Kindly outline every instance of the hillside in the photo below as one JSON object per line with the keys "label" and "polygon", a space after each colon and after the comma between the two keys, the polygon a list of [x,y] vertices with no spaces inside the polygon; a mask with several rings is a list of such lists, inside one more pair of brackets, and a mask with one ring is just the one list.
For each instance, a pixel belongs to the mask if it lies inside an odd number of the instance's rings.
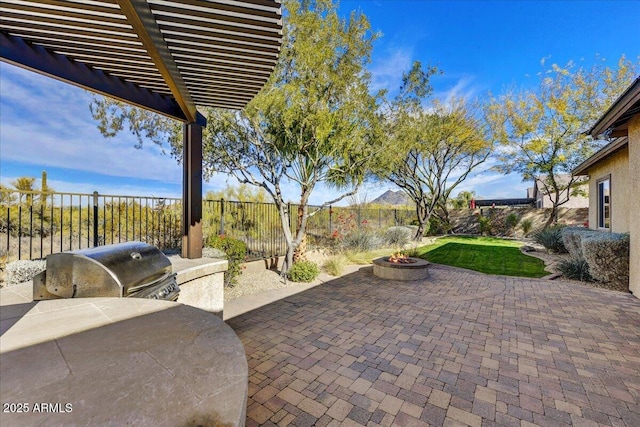
{"label": "hillside", "polygon": [[400,190],[396,191],[389,190],[384,193],[375,199],[370,202],[373,204],[382,204],[398,206],[399,205],[406,205],[410,201],[407,195]]}

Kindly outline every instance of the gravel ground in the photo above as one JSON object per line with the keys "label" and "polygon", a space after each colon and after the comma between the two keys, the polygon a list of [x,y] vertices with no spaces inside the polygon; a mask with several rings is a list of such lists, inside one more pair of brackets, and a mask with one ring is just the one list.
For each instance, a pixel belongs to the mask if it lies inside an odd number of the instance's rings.
{"label": "gravel ground", "polygon": [[260,272],[245,272],[238,277],[237,284],[232,287],[225,288],[224,293],[224,297],[225,301],[229,301],[245,295],[249,295],[258,293],[273,289],[277,289],[292,286],[298,285],[298,283],[288,280],[285,282],[280,276],[278,272],[270,270],[265,270]]}

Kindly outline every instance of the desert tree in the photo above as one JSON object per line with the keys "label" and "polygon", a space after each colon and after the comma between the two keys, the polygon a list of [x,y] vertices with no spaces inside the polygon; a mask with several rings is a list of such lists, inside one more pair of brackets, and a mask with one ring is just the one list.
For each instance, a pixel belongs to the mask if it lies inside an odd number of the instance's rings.
{"label": "desert tree", "polygon": [[410,71],[404,75],[402,87],[399,94],[391,104],[385,116],[388,130],[385,149],[377,170],[378,177],[390,180],[405,192],[415,204],[418,223],[415,239],[420,240],[430,220],[438,208],[445,206],[453,190],[477,167],[486,161],[491,151],[491,141],[485,128],[481,108],[463,99],[452,99],[446,102],[432,100],[427,104],[431,91],[429,79],[439,71],[432,67],[423,68],[417,61]]}
{"label": "desert tree", "polygon": [[241,184],[236,186],[227,184],[223,189],[215,191],[208,191],[205,196],[205,200],[229,200],[252,203],[266,203],[269,196],[264,189],[258,187],[250,186],[246,184]]}
{"label": "desert tree", "polygon": [[[548,66],[543,59],[537,88],[524,90],[511,90],[491,99],[489,116],[500,144],[497,150],[497,164],[495,169],[506,174],[515,172],[520,174],[524,181],[540,181],[543,192],[550,197],[552,204],[550,215],[545,227],[556,221],[558,208],[569,201],[570,197],[580,193],[580,180],[570,175],[571,170],[590,155],[600,146],[601,142],[595,141],[585,133],[589,128],[624,90],[639,71],[638,63],[634,64],[623,56],[618,60],[616,68],[608,68],[600,58],[591,68],[579,67],[571,62],[562,67],[556,64]],[[569,177],[562,179],[561,174]]]}
{"label": "desert tree", "polygon": [[[375,35],[370,32],[368,20],[362,15],[354,13],[345,21],[339,17],[335,5],[330,1],[302,2],[290,1],[285,3],[287,9],[281,58],[265,88],[240,112],[210,110],[208,117],[208,136],[205,142],[205,163],[209,171],[231,174],[240,182],[265,188],[279,211],[287,245],[287,255],[283,272],[304,252],[305,231],[308,218],[318,210],[309,210],[309,198],[318,184],[322,183],[337,190],[337,196],[321,204],[327,206],[354,194],[365,178],[367,167],[376,148],[377,98],[369,93],[369,76],[366,69]],[[283,193],[284,184],[293,184],[298,192],[295,220]]]}
{"label": "desert tree", "polygon": [[35,190],[34,186],[36,181],[35,177],[22,176],[14,180],[10,183],[13,188],[19,192],[19,203],[22,204],[22,200],[23,192],[26,196],[26,204],[30,207],[33,203],[33,194]]}
{"label": "desert tree", "polygon": [[[203,162],[205,179],[210,179],[217,173],[232,175],[241,183],[263,188],[275,203],[279,212],[287,246],[283,274],[293,264],[294,253],[302,257],[307,219],[317,211],[309,210],[309,198],[320,183],[337,190],[332,200],[326,200],[322,206],[333,204],[355,193],[366,176],[368,163],[380,145],[375,143],[378,134],[378,94],[370,94],[370,76],[366,69],[376,34],[371,32],[369,22],[363,14],[354,12],[347,18],[340,18],[336,5],[330,0],[301,1],[289,0],[283,2],[283,41],[279,60],[269,80],[255,98],[243,110],[201,109],[207,118],[207,126],[203,133]],[[179,158],[181,154],[179,132],[174,123],[163,118],[103,99],[96,99],[92,104],[92,111],[103,134],[112,135],[128,126],[137,137],[140,145],[144,139],[170,143],[173,155]],[[284,191],[284,186],[297,188],[297,206],[294,222]]]}

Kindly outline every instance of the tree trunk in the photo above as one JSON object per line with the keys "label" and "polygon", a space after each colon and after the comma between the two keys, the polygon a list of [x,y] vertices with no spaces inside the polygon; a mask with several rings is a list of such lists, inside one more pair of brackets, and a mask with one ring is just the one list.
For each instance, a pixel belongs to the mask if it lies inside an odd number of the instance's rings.
{"label": "tree trunk", "polygon": [[285,278],[289,269],[293,263],[293,255],[297,246],[291,232],[290,219],[290,213],[287,205],[283,203],[279,203],[278,208],[280,212],[280,217],[286,244],[287,248],[286,254],[281,270],[281,276]]}
{"label": "tree trunk", "polygon": [[554,204],[553,204],[551,209],[551,213],[544,227],[545,229],[548,228],[557,222],[556,220],[557,218],[557,213],[558,209],[556,205]]}
{"label": "tree trunk", "polygon": [[286,258],[285,258],[281,272],[281,276],[285,278],[289,269],[293,264],[293,261],[295,249],[292,245],[288,245],[287,248]]}
{"label": "tree trunk", "polygon": [[[294,263],[302,261],[306,261],[306,251],[307,237],[306,233],[302,235],[302,239],[300,243],[296,248],[293,254],[292,262]],[[302,224],[305,211],[305,206],[302,204],[298,205],[297,214],[296,235],[299,233],[301,225]]]}
{"label": "tree trunk", "polygon": [[420,202],[416,202],[416,212],[418,220],[418,228],[414,237],[414,241],[418,242],[421,241],[425,231],[426,225],[428,221],[430,215],[427,214],[427,209],[423,206],[422,206]]}

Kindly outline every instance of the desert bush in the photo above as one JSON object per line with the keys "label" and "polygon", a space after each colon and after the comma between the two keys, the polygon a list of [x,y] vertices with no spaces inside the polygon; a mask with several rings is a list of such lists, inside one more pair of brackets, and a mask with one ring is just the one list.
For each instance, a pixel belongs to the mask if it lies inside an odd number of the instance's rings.
{"label": "desert bush", "polygon": [[31,281],[35,275],[46,269],[46,261],[42,260],[36,260],[32,261],[24,260],[19,260],[8,263],[5,268],[6,274],[6,281],[8,285],[17,284],[24,282]]}
{"label": "desert bush", "polygon": [[628,291],[629,287],[629,260],[630,242],[628,234],[624,234],[603,232],[599,232],[582,238],[582,252],[586,261],[589,266],[590,273],[595,280],[609,284],[611,288]]}
{"label": "desert bush", "polygon": [[246,260],[247,251],[247,247],[245,243],[239,240],[222,235],[210,235],[207,240],[207,246],[221,251],[225,254],[228,261],[228,270],[225,272],[224,277],[225,286],[233,286],[236,282],[237,278],[241,273],[243,264]]}
{"label": "desert bush", "polygon": [[505,216],[505,227],[509,230],[510,234],[514,235],[515,233],[515,229],[520,220],[520,219],[519,215],[515,212],[511,212]]}
{"label": "desert bush", "polygon": [[450,233],[452,229],[450,222],[444,221],[438,217],[434,215],[432,215],[429,220],[428,225],[425,229],[425,231],[423,235],[428,236],[434,236],[445,235]]}
{"label": "desert bush", "polygon": [[580,280],[580,281],[589,282],[594,281],[589,271],[589,265],[585,259],[581,258],[572,257],[568,259],[563,260],[557,264],[557,268],[563,275],[565,277],[569,279]]}
{"label": "desert bush", "polygon": [[385,243],[391,246],[403,246],[409,242],[413,236],[412,230],[410,228],[402,226],[395,226],[387,229],[384,233],[383,237]]}
{"label": "desert bush", "polygon": [[322,267],[325,272],[333,276],[340,276],[344,270],[344,268],[347,264],[347,260],[345,256],[341,255],[333,256],[326,260]]}
{"label": "desert bush", "polygon": [[480,230],[481,235],[491,235],[492,233],[492,219],[489,217],[480,215],[477,217],[479,228],[479,232]]}
{"label": "desert bush", "polygon": [[295,282],[311,282],[316,279],[320,272],[319,268],[315,263],[308,261],[301,261],[293,264],[290,268],[287,273],[289,279]]}
{"label": "desert bush", "polygon": [[362,251],[369,251],[382,246],[383,242],[381,238],[372,231],[367,229],[352,230],[342,238],[341,247],[343,250]]}
{"label": "desert bush", "polygon": [[562,229],[566,226],[562,225],[555,225],[550,227],[536,231],[533,235],[533,239],[538,243],[544,246],[549,252],[558,253],[566,253],[567,251],[564,245],[562,237]]}
{"label": "desert bush", "polygon": [[562,235],[563,243],[566,249],[573,258],[584,259],[584,256],[582,250],[582,240],[586,237],[595,235],[601,232],[581,227],[566,227],[562,229]]}
{"label": "desert bush", "polygon": [[529,218],[525,219],[520,222],[520,227],[524,235],[525,236],[526,236],[531,232],[533,225],[533,219]]}

